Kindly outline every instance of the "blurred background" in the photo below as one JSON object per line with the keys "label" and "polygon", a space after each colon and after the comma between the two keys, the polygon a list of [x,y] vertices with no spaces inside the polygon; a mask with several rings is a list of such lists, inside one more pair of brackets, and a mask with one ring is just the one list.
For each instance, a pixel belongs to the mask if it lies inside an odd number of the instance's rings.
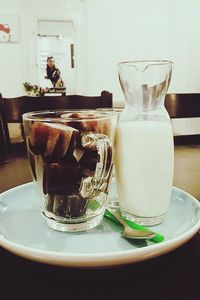
{"label": "blurred background", "polygon": [[99,95],[102,90],[107,90],[113,93],[114,104],[124,102],[118,81],[117,70],[117,63],[124,60],[147,59],[171,59],[174,63],[172,80],[169,92],[182,93],[200,93],[200,20],[199,16],[200,6],[200,1],[196,0],[85,0],[59,0],[55,1],[41,0],[0,0],[0,20],[7,16],[14,16],[18,18],[17,30],[18,38],[9,42],[0,42],[0,91],[4,97],[16,97],[24,94],[23,85],[26,81],[43,86],[48,85],[44,78],[45,74],[46,60],[47,55],[53,55],[57,66],[60,70],[67,89],[67,94]]}

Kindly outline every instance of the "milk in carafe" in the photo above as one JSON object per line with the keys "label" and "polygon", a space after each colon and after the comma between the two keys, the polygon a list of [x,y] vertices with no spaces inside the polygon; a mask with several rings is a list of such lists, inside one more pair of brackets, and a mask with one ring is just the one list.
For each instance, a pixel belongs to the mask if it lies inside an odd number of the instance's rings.
{"label": "milk in carafe", "polygon": [[150,217],[161,216],[165,214],[169,205],[173,176],[173,163],[174,159],[173,148],[173,138],[171,124],[168,122],[146,121],[136,121],[134,122],[123,122],[119,124],[116,133],[116,172],[117,186],[121,208],[125,214],[126,213],[143,217]]}
{"label": "milk in carafe", "polygon": [[146,225],[154,225],[162,222],[167,212],[169,205],[173,179],[174,152],[173,141],[173,132],[169,116],[164,106],[164,100],[170,82],[172,66],[172,62],[164,60],[153,60],[151,61],[131,61],[123,62],[118,64],[118,71],[121,87],[127,102],[125,108],[120,117],[116,132],[116,147],[115,151],[116,177],[117,188],[119,196],[119,203],[122,215],[126,218],[140,223]]}

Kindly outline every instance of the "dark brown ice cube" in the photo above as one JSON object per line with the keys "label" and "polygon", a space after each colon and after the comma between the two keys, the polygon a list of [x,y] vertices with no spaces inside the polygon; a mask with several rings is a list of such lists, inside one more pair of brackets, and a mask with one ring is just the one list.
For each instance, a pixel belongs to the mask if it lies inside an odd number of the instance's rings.
{"label": "dark brown ice cube", "polygon": [[83,134],[81,140],[83,148],[85,152],[84,153],[79,161],[79,162],[81,166],[81,172],[86,176],[94,176],[95,172],[96,167],[97,171],[96,175],[98,174],[102,175],[102,171],[104,173],[103,176],[107,176],[110,171],[111,166],[112,162],[112,149],[111,144],[109,139],[106,135],[97,133],[95,133],[89,132],[91,133]]}
{"label": "dark brown ice cube", "polygon": [[34,154],[38,155],[38,154],[57,159],[61,158],[67,155],[67,152],[73,153],[73,151],[76,145],[76,138],[78,134],[78,130],[64,124],[56,123],[48,123],[34,122],[31,128],[29,138],[30,146],[29,144],[30,149]]}
{"label": "dark brown ice cube", "polygon": [[99,157],[97,150],[93,151],[87,150],[86,149],[80,160],[79,159],[79,163],[81,167],[81,172],[83,175],[84,176],[93,176],[95,171],[97,162]]}
{"label": "dark brown ice cube", "polygon": [[91,112],[81,112],[79,113],[75,112],[73,113],[69,113],[61,115],[62,118],[66,119],[68,125],[79,130],[80,131],[95,131],[97,127],[98,124],[96,120],[95,119],[95,114]]}
{"label": "dark brown ice cube", "polygon": [[63,217],[77,217],[82,216],[85,212],[86,210],[87,200],[82,197],[79,193],[72,193],[72,194],[65,196],[67,195],[56,195],[54,198],[53,214]]}
{"label": "dark brown ice cube", "polygon": [[69,194],[78,190],[79,190],[80,183],[81,179],[80,166],[79,164],[74,157],[69,160],[64,162],[64,163],[59,162],[49,163],[44,162],[43,184],[43,188],[44,194]]}
{"label": "dark brown ice cube", "polygon": [[49,132],[49,128],[42,123],[36,122],[34,122],[30,128],[29,143],[30,150],[35,154],[45,154],[46,150],[47,141],[48,141]]}

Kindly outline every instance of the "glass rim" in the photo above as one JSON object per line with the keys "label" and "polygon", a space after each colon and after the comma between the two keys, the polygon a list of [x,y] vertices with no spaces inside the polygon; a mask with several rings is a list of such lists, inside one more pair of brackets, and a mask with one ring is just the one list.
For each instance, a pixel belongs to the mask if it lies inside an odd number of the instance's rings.
{"label": "glass rim", "polygon": [[157,65],[168,65],[166,64],[172,65],[173,63],[173,61],[165,59],[148,59],[146,60],[132,60],[119,62],[117,65],[118,67],[123,66],[132,66],[140,64],[145,63],[150,66]]}
{"label": "glass rim", "polygon": [[[113,117],[113,113],[108,113],[100,111],[93,109],[53,109],[51,110],[40,110],[28,112],[24,113],[22,116],[23,121],[27,121],[48,122],[52,122],[50,123],[57,122],[71,122],[69,121],[78,122],[93,121],[104,120],[108,120],[112,118]],[[91,113],[87,115],[85,116],[87,117],[77,117],[67,116],[67,114],[72,114],[81,113]],[[52,114],[52,117],[48,115]]]}
{"label": "glass rim", "polygon": [[107,108],[97,108],[97,111],[100,112],[106,113],[110,114],[108,113],[112,114],[116,114],[120,112],[122,112],[125,107],[124,105],[123,107],[119,107]]}

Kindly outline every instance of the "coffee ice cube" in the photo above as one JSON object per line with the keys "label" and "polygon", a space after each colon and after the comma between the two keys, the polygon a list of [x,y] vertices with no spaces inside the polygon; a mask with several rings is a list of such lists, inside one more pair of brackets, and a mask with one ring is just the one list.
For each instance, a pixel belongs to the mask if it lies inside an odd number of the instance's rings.
{"label": "coffee ice cube", "polygon": [[90,133],[82,135],[82,140],[81,138],[83,148],[85,151],[79,162],[81,166],[81,171],[84,176],[90,176],[94,177],[99,180],[102,176],[106,178],[108,177],[110,172],[111,172],[112,160],[112,151],[111,142],[109,138],[105,135],[103,134],[91,133],[90,131]]}
{"label": "coffee ice cube", "polygon": [[[89,112],[84,111],[86,112],[75,113],[77,112],[72,113],[62,114],[61,117],[67,119],[65,120],[69,119],[70,120],[69,125],[77,129],[82,132],[88,131],[92,131],[92,132],[97,130],[98,124],[97,120],[94,118],[96,118],[95,113],[87,111]],[[73,120],[74,118],[74,122]]]}
{"label": "coffee ice cube", "polygon": [[30,136],[29,138],[31,151],[35,154],[40,154],[46,156],[54,156],[58,158],[65,156],[68,150],[72,152],[75,147],[76,143],[76,137],[78,134],[78,130],[64,124],[54,123],[47,123],[35,122],[32,126],[30,132]]}
{"label": "coffee ice cube", "polygon": [[95,151],[85,150],[85,151],[80,160],[79,159],[79,163],[81,167],[81,172],[83,175],[84,176],[93,176],[95,171],[97,162],[99,157],[97,150]]}
{"label": "coffee ice cube", "polygon": [[80,166],[79,164],[74,157],[69,160],[62,163],[59,162],[49,163],[44,162],[44,164],[43,169],[44,167],[43,176],[43,190],[44,194],[69,194],[71,193],[79,190],[80,183],[81,179]]}
{"label": "coffee ice cube", "polygon": [[63,217],[77,217],[82,216],[85,212],[86,210],[87,200],[82,197],[79,193],[72,193],[72,194],[65,196],[67,195],[56,195],[54,196],[54,200],[53,213],[56,215]]}
{"label": "coffee ice cube", "polygon": [[49,127],[43,124],[44,123],[34,122],[31,127],[30,129],[29,140],[29,147],[32,152],[37,155],[40,154],[44,154],[46,151],[46,147],[48,139],[49,133]]}

